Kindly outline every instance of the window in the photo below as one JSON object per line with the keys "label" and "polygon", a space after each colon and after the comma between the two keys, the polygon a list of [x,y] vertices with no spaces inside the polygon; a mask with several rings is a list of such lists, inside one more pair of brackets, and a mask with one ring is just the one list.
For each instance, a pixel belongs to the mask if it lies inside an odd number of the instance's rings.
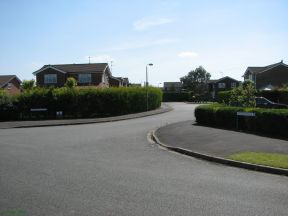
{"label": "window", "polygon": [[253,81],[253,75],[251,74],[249,74],[249,80]]}
{"label": "window", "polygon": [[8,83],[7,86],[7,88],[8,90],[12,88],[12,83]]}
{"label": "window", "polygon": [[79,74],[78,77],[78,82],[81,83],[91,83],[91,74]]}
{"label": "window", "polygon": [[45,74],[44,77],[44,83],[47,84],[52,84],[57,83],[57,74]]}
{"label": "window", "polygon": [[224,83],[218,83],[218,88],[222,88],[222,89],[226,87],[226,84]]}
{"label": "window", "polygon": [[236,86],[236,82],[232,82],[231,84],[231,88],[235,88]]}

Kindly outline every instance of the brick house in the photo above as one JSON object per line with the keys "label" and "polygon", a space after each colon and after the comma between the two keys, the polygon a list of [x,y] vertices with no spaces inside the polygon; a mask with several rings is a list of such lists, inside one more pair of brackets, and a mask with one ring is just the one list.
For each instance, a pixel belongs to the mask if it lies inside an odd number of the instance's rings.
{"label": "brick house", "polygon": [[12,94],[16,94],[21,92],[21,83],[22,83],[20,79],[15,75],[0,75],[0,89],[4,89],[8,92]]}
{"label": "brick house", "polygon": [[163,85],[163,91],[166,92],[181,92],[182,88],[182,83],[180,82],[164,82]]}
{"label": "brick house", "polygon": [[40,87],[54,86],[58,87],[62,87],[65,85],[67,78],[72,77],[76,79],[78,86],[102,86],[106,87],[113,86],[117,86],[117,87],[121,86],[121,81],[112,76],[108,63],[92,63],[90,64],[69,64],[49,65],[45,65],[40,69],[33,73],[36,77],[36,85]]}
{"label": "brick house", "polygon": [[284,64],[282,60],[281,62],[274,64],[262,67],[248,67],[245,72],[243,76],[245,81],[250,80],[253,82],[258,90],[268,89],[272,89],[276,87],[280,87],[285,84],[288,84],[288,65]]}
{"label": "brick house", "polygon": [[217,98],[218,92],[222,91],[231,90],[231,89],[239,86],[241,82],[228,76],[225,77],[221,78],[217,80],[209,80],[208,83],[208,89],[210,94],[213,99]]}

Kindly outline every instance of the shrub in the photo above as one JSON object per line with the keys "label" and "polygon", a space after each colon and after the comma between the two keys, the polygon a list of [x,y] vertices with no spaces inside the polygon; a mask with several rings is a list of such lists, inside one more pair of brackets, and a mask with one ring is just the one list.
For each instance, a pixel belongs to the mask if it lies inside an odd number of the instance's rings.
{"label": "shrub", "polygon": [[219,92],[219,95],[218,102],[223,103],[229,105],[235,106],[250,107],[254,107],[256,106],[255,95],[256,91],[253,83],[249,82],[247,82],[242,84],[238,87],[233,89],[234,90]]}
{"label": "shrub", "polygon": [[4,90],[1,90],[0,88],[0,121],[8,120],[12,120],[16,119],[16,112],[13,105],[14,97],[10,95]]}
{"label": "shrub", "polygon": [[[46,108],[49,110],[45,113],[47,118],[55,118],[56,111],[63,111],[64,117],[69,118],[113,116],[146,111],[146,89],[134,87],[128,88],[123,87],[121,88],[97,88],[93,87],[85,88],[70,88],[65,87],[61,88],[36,88],[30,91],[26,91],[16,97],[12,102],[12,107],[14,107],[19,114],[16,118],[28,119],[31,118],[31,108]],[[150,110],[158,108],[161,104],[162,98],[162,91],[156,88],[148,87],[148,109]],[[10,103],[5,103],[7,95],[1,99],[1,94],[0,99],[3,103],[3,106],[6,110]]]}
{"label": "shrub", "polygon": [[288,132],[288,110],[282,109],[283,110],[275,109],[251,108],[235,107],[231,107],[217,104],[215,105],[204,105],[200,106],[195,109],[195,115],[197,123],[205,125],[235,129],[236,129],[236,116],[237,112],[253,112],[257,115],[254,117],[239,117],[239,128],[253,132],[257,132],[269,135],[275,135],[279,136],[288,137],[287,130]]}
{"label": "shrub", "polygon": [[33,79],[29,80],[23,80],[22,85],[21,83],[21,87],[24,91],[31,90],[35,87],[35,80]]}
{"label": "shrub", "polygon": [[232,96],[232,91],[230,90],[226,90],[228,91],[222,91],[218,92],[217,101],[218,103],[229,104],[230,100],[230,99]]}
{"label": "shrub", "polygon": [[65,84],[65,87],[69,88],[73,88],[77,86],[77,82],[75,78],[71,77],[68,77]]}

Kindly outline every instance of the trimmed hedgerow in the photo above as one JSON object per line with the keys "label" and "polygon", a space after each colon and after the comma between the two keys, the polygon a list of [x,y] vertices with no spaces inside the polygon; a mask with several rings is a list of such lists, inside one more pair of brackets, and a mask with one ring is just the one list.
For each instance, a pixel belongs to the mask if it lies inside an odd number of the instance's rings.
{"label": "trimmed hedgerow", "polygon": [[[139,112],[146,111],[146,89],[144,88],[131,87],[127,88],[97,88],[93,87],[85,88],[68,88],[64,87],[62,88],[38,88],[28,91],[26,91],[15,97],[12,103],[12,108],[18,112],[14,112],[13,119],[30,119],[32,114],[30,110],[33,108],[46,108],[45,117],[48,118],[56,118],[56,111],[62,111],[64,115],[63,118],[79,118],[111,116],[120,115]],[[162,91],[156,88],[149,87],[148,90],[148,109],[151,110],[160,107],[162,99]],[[0,94],[0,104],[6,100],[2,99]],[[1,107],[7,108],[8,104]],[[1,111],[4,109],[0,107]]]}
{"label": "trimmed hedgerow", "polygon": [[256,132],[269,135],[274,135],[279,136],[288,137],[288,109],[272,109],[254,108],[232,107],[218,104],[214,105],[206,105],[198,106],[195,110],[195,115],[197,123],[210,126],[220,127],[232,129],[236,129],[236,116],[237,112],[253,112],[257,115],[254,117],[239,117],[238,126],[241,129],[253,132]]}
{"label": "trimmed hedgerow", "polygon": [[15,98],[10,95],[4,90],[1,90],[0,88],[0,119],[4,121],[5,120],[14,120],[17,112],[15,110],[13,103]]}

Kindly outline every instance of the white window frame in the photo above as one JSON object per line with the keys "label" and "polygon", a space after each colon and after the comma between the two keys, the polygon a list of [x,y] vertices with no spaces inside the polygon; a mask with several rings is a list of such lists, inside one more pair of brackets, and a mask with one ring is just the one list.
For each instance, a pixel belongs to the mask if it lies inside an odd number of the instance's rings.
{"label": "white window frame", "polygon": [[83,74],[78,74],[78,83],[91,83],[92,79],[91,73],[87,73]]}
{"label": "white window frame", "polygon": [[7,85],[7,89],[10,90],[12,87],[12,83],[10,81]]}
{"label": "white window frame", "polygon": [[45,74],[44,77],[44,84],[56,84],[57,82],[57,74]]}
{"label": "white window frame", "polygon": [[223,89],[226,88],[226,84],[224,83],[218,83],[218,87],[219,89]]}
{"label": "white window frame", "polygon": [[231,84],[231,88],[236,88],[237,85],[236,82],[232,82]]}

